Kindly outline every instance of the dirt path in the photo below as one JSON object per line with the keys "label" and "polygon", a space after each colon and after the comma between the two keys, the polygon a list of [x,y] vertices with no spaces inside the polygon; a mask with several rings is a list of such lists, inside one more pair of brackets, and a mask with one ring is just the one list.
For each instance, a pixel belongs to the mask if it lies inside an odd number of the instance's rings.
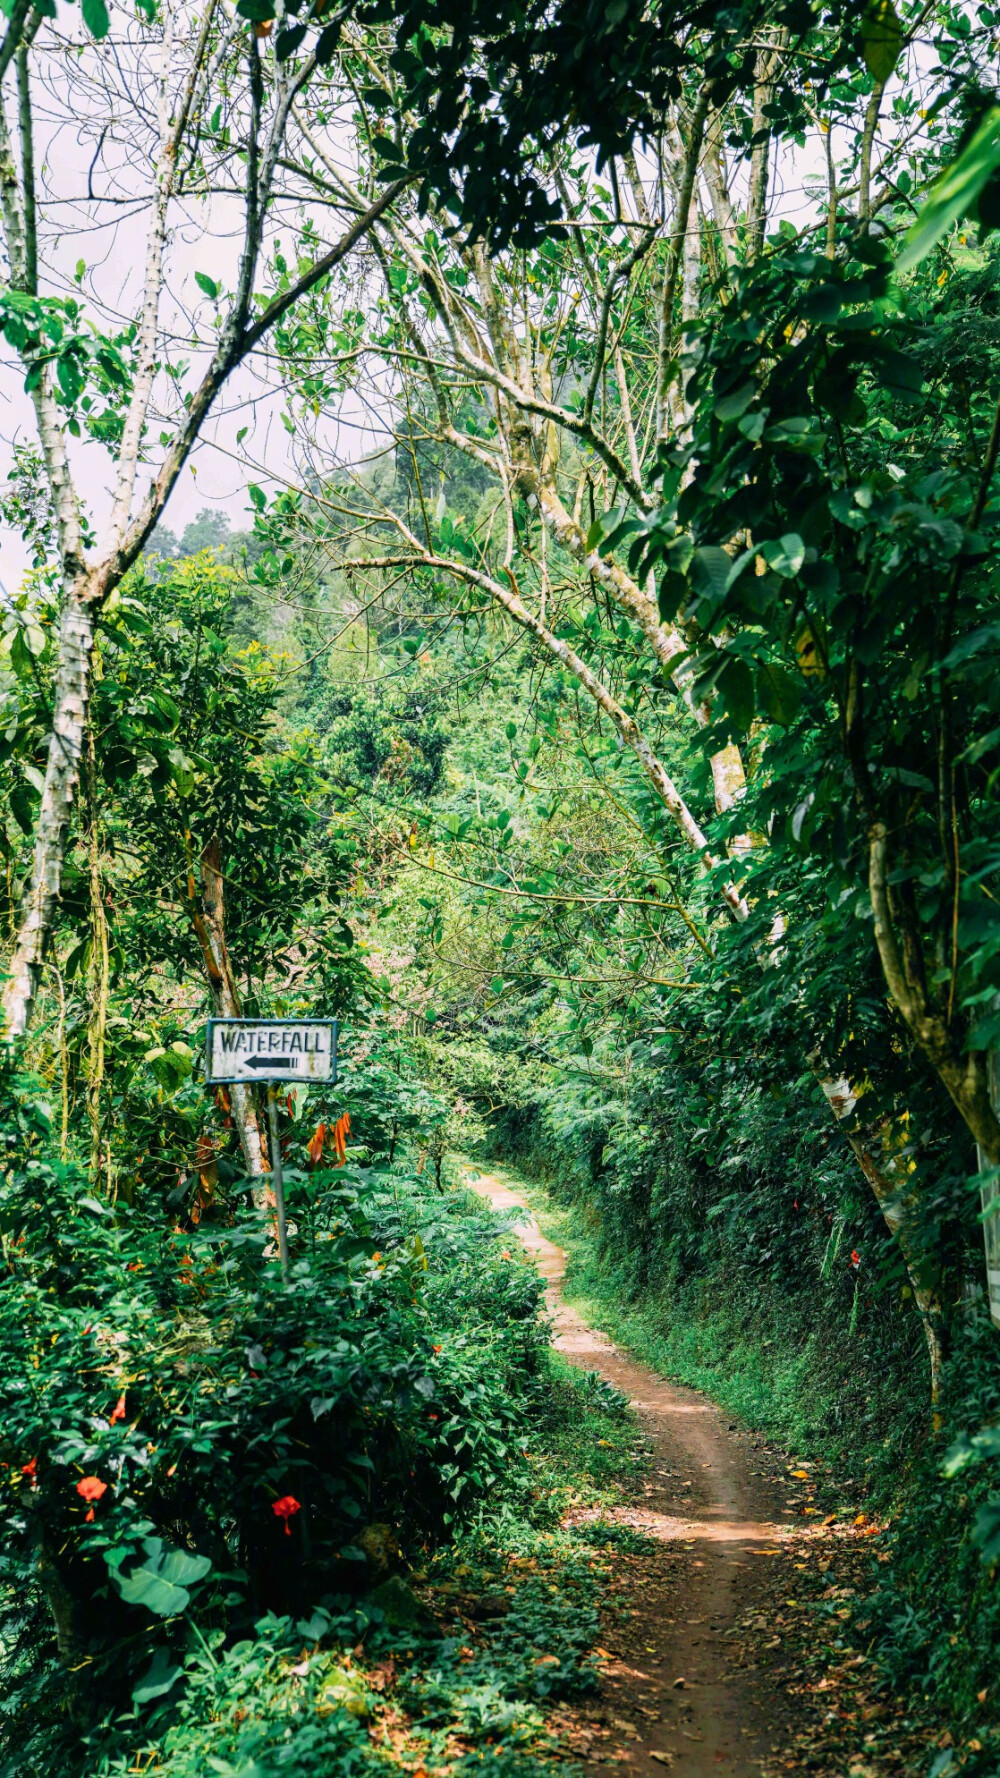
{"label": "dirt path", "polygon": [[630,1774],[661,1774],[667,1769],[690,1778],[711,1774],[759,1778],[763,1762],[787,1743],[788,1696],[765,1665],[753,1659],[736,1670],[740,1621],[758,1609],[757,1641],[762,1650],[769,1646],[763,1555],[776,1552],[791,1536],[792,1518],[783,1511],[776,1480],[751,1472],[758,1448],[713,1405],[695,1392],[668,1383],[620,1352],[561,1298],[566,1255],[544,1237],[521,1196],[495,1177],[469,1170],[468,1183],[498,1210],[526,1209],[517,1234],[545,1277],[556,1329],[555,1344],[572,1363],[597,1371],[630,1399],[653,1449],[652,1466],[635,1507],[621,1510],[617,1517],[659,1544],[617,1631],[603,1674],[601,1706],[583,1731],[589,1769],[625,1760]]}

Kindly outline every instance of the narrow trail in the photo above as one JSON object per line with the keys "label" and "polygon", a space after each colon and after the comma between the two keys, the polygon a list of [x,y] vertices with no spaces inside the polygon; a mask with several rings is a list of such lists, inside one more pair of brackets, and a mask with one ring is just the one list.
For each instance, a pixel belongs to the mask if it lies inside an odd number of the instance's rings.
{"label": "narrow trail", "polygon": [[769,1646],[759,1556],[777,1551],[793,1532],[775,1481],[750,1471],[755,1448],[722,1412],[698,1393],[669,1383],[621,1352],[562,1299],[565,1253],[542,1234],[523,1197],[495,1177],[469,1169],[468,1185],[500,1211],[525,1210],[516,1233],[546,1280],[557,1348],[573,1363],[600,1374],[628,1397],[652,1446],[652,1461],[640,1501],[613,1516],[659,1544],[649,1576],[633,1598],[601,1677],[602,1714],[593,1724],[593,1750],[583,1763],[590,1771],[624,1760],[629,1774],[662,1774],[666,1768],[690,1778],[711,1774],[755,1778],[783,1740],[789,1700],[767,1668],[754,1660],[735,1671],[737,1625],[758,1607],[758,1646]]}

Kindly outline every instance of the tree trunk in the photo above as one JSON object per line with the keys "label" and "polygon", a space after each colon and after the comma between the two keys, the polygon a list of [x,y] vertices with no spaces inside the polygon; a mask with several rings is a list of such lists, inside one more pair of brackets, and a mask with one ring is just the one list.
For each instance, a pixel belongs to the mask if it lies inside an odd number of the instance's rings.
{"label": "tree trunk", "polygon": [[67,590],[59,632],[59,654],[54,689],[53,720],[42,799],[37,820],[31,876],[2,998],[4,1027],[8,1040],[24,1035],[61,884],[65,838],[83,751],[95,625],[89,577],[84,577]]}
{"label": "tree trunk", "polygon": [[[220,843],[214,838],[204,847],[201,858],[202,908],[196,908],[193,879],[189,876],[189,897],[192,903],[191,916],[201,947],[215,1015],[219,1017],[241,1017],[241,1007],[225,935],[225,905]],[[248,1176],[256,1180],[269,1172],[259,1118],[250,1087],[237,1083],[229,1087],[232,1112]],[[263,1209],[269,1201],[266,1188],[256,1188],[253,1200]]]}
{"label": "tree trunk", "polygon": [[944,1357],[944,1311],[939,1292],[925,1281],[919,1255],[915,1251],[907,1229],[906,1175],[900,1172],[899,1143],[894,1146],[891,1123],[887,1119],[878,1127],[866,1123],[858,1114],[859,1095],[846,1078],[836,1077],[819,1052],[813,1051],[808,1059],[813,1073],[836,1120],[872,1190],[890,1233],[900,1248],[927,1345],[935,1429],[940,1425],[938,1410]]}

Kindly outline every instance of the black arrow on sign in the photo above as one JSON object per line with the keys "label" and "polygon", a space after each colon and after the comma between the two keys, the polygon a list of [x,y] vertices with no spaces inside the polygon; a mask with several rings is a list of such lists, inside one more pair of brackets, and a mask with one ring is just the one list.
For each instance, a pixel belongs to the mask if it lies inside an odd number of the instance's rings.
{"label": "black arrow on sign", "polygon": [[273,1058],[267,1055],[259,1055],[246,1059],[242,1065],[249,1069],[264,1069],[279,1065],[284,1069],[297,1069],[300,1057],[296,1056],[289,1056]]}

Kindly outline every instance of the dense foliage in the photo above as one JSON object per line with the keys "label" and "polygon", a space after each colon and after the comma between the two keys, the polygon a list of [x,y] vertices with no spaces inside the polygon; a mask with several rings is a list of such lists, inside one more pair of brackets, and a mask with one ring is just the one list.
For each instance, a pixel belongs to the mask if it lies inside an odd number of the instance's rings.
{"label": "dense foliage", "polygon": [[[168,0],[80,12],[13,3],[0,44],[4,284],[0,326],[38,437],[14,444],[0,508],[33,564],[0,605],[0,806],[5,1042],[0,1071],[4,1771],[70,1774],[410,1770],[525,1772],[545,1745],[541,1701],[586,1690],[595,1576],[582,1539],[559,1529],[558,1450],[588,1468],[568,1429],[583,1400],[620,1456],[630,1437],[620,1404],[552,1372],[536,1278],[459,1186],[458,1152],[518,1164],[561,1204],[581,1288],[617,1333],[754,1421],[819,1452],[893,1517],[893,1560],[874,1572],[863,1623],[886,1686],[922,1689],[984,1775],[998,1755],[980,1721],[1000,1651],[1000,1171],[997,745],[1000,738],[997,17],[990,6],[540,3],[207,7],[195,31]],[[327,1089],[283,1091],[278,1112],[291,1229],[290,1280],[282,1278],[262,1093],[242,1083],[207,1091],[201,1054],[208,1015],[339,1018],[342,1073]],[[93,142],[86,230],[136,192],[150,219],[142,268],[121,231],[122,287],[110,293],[88,244],[67,296],[59,155],[35,156],[31,93],[41,85]],[[542,1543],[559,1581],[529,1580],[476,1651],[424,1609],[426,1575],[478,1566],[481,1589]],[[247,494],[243,529],[209,507],[174,529],[166,502],[210,418]],[[379,1662],[399,1653],[401,1728],[377,1711]],[[281,424],[280,449],[239,381],[253,361]],[[73,478],[102,452],[113,484],[110,516]],[[183,258],[196,214],[213,249],[194,270]],[[220,250],[218,199],[238,221],[231,265]],[[123,153],[107,199],[100,157]],[[229,399],[248,416],[228,444]]]}

